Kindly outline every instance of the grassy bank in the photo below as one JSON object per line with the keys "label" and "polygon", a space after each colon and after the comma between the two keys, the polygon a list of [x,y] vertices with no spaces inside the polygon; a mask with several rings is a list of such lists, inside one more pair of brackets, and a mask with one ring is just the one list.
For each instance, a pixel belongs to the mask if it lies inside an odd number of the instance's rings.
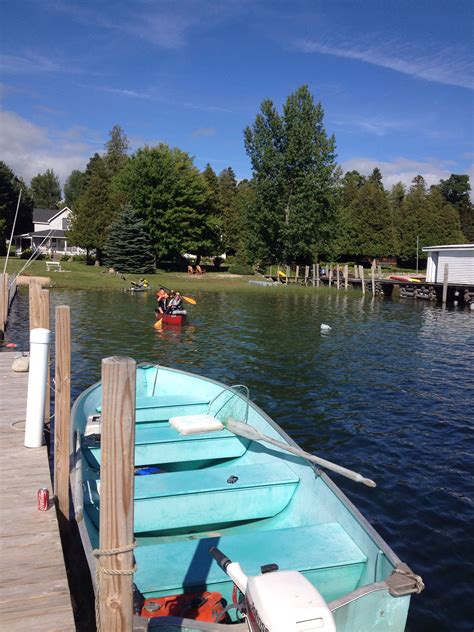
{"label": "grassy bank", "polygon": [[[174,289],[186,291],[211,289],[215,290],[248,287],[249,277],[219,273],[207,273],[203,275],[190,275],[186,273],[158,271],[154,274],[147,275],[131,274],[109,274],[105,268],[90,266],[80,262],[61,262],[62,272],[46,271],[46,262],[44,260],[31,262],[21,275],[48,277],[51,281],[50,286],[54,288],[86,290],[123,290],[129,288],[132,281],[136,282],[145,275],[153,289],[157,289],[162,285]],[[18,274],[27,261],[14,258],[9,258],[7,269],[8,274]],[[5,257],[0,257],[0,272],[4,270]]]}

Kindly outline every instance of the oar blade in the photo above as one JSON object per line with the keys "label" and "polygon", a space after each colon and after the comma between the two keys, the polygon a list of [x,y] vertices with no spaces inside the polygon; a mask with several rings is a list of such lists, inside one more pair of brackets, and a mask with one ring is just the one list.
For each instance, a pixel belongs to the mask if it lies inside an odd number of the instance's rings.
{"label": "oar blade", "polygon": [[188,303],[194,305],[196,305],[197,301],[194,298],[186,296],[182,296],[183,300]]}
{"label": "oar blade", "polygon": [[163,319],[161,318],[154,323],[154,328],[157,330],[161,330],[163,325]]}

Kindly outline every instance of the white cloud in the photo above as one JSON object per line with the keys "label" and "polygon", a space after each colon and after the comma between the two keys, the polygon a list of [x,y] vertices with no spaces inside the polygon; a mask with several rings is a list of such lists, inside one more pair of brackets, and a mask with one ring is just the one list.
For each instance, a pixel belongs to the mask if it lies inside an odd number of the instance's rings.
{"label": "white cloud", "polygon": [[395,183],[400,181],[408,187],[409,187],[414,177],[420,174],[424,178],[428,187],[435,184],[438,184],[440,180],[449,178],[453,170],[449,167],[450,163],[437,161],[421,161],[413,160],[401,157],[391,162],[378,160],[366,157],[355,157],[342,163],[342,167],[344,171],[356,170],[365,175],[369,175],[375,167],[379,168],[382,174],[385,187],[389,190]]}
{"label": "white cloud", "polygon": [[208,127],[210,128],[199,128],[193,131],[192,136],[192,137],[196,138],[203,137],[208,137],[213,136],[217,133],[215,128]]}
{"label": "white cloud", "polygon": [[439,83],[474,89],[474,74],[472,52],[459,47],[429,50],[423,49],[397,41],[391,41],[373,45],[376,36],[372,36],[372,43],[365,43],[360,40],[356,43],[349,40],[327,42],[305,39],[299,39],[294,42],[294,49],[307,53],[316,53],[361,61],[392,70],[418,78]]}
{"label": "white cloud", "polygon": [[53,169],[63,185],[73,169],[84,169],[90,156],[94,151],[102,149],[103,141],[98,148],[99,141],[84,128],[73,128],[63,131],[39,126],[12,112],[0,112],[0,155],[2,159],[15,173],[29,183],[32,177],[49,169]]}

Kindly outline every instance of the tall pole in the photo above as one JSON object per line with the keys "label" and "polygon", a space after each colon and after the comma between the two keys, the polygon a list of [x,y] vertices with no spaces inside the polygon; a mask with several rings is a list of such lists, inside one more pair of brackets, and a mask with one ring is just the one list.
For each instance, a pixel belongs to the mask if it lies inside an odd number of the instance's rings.
{"label": "tall pole", "polygon": [[418,264],[419,258],[418,260],[419,254],[418,256],[419,248],[419,237],[417,234],[417,241],[416,258],[416,273],[418,273],[419,269],[419,262]]}

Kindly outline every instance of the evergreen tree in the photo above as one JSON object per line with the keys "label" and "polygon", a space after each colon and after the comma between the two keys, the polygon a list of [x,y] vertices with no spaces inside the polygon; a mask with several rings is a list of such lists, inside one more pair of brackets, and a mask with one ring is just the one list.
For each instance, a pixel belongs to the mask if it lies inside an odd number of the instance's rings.
{"label": "evergreen tree", "polygon": [[110,172],[110,176],[113,177],[125,165],[127,161],[130,144],[127,136],[123,130],[119,125],[115,125],[109,133],[110,138],[105,145],[106,152],[105,155],[105,159],[107,168]]}
{"label": "evergreen tree", "polygon": [[381,185],[381,180],[369,178],[358,190],[355,197],[348,207],[349,223],[350,228],[349,233],[350,239],[348,244],[346,254],[351,254],[357,256],[368,256],[373,258],[393,255],[396,248],[396,231],[392,221],[392,216],[387,194]]}
{"label": "evergreen tree", "polygon": [[315,104],[307,86],[302,86],[287,98],[281,117],[270,100],[264,101],[252,127],[247,127],[245,131],[245,146],[252,163],[256,192],[255,221],[257,252],[263,260],[314,260],[319,252],[327,252],[331,246],[336,218],[336,206],[337,196],[336,185],[339,173],[335,161],[335,138],[327,136],[323,124],[324,113],[321,104]]}
{"label": "evergreen tree", "polygon": [[66,181],[64,187],[65,205],[72,209],[73,209],[80,196],[83,192],[85,188],[86,178],[86,174],[78,170],[73,170]]}
{"label": "evergreen tree", "polygon": [[114,190],[124,195],[143,220],[157,258],[171,257],[178,260],[180,254],[187,252],[199,255],[214,254],[216,240],[215,227],[209,212],[208,196],[209,192],[206,180],[194,165],[189,155],[177,148],[171,148],[164,143],[154,147],[146,147],[137,151],[130,159],[114,180]]}
{"label": "evergreen tree", "polygon": [[237,211],[236,207],[237,187],[237,182],[234,172],[230,166],[219,173],[218,182],[218,210],[222,234],[222,238],[225,251],[230,251],[232,255],[237,249],[239,239],[238,232],[238,219],[236,216]]}
{"label": "evergreen tree", "polygon": [[151,249],[147,232],[143,221],[130,205],[126,205],[111,224],[104,247],[104,262],[107,266],[112,267],[121,272],[134,273],[148,273],[153,271],[153,254]]}
{"label": "evergreen tree", "polygon": [[56,208],[60,205],[61,199],[61,189],[59,179],[52,169],[47,169],[44,174],[38,174],[32,178],[30,188],[35,208]]}
{"label": "evergreen tree", "polygon": [[12,170],[2,161],[0,161],[0,255],[5,255],[7,251],[6,240],[9,240],[12,232],[20,189],[22,193],[14,234],[21,234],[33,230],[33,223],[32,219],[33,211],[33,201],[25,184],[20,178],[16,177]]}
{"label": "evergreen tree", "polygon": [[410,189],[403,202],[399,227],[400,249],[400,258],[404,263],[412,262],[416,259],[417,249],[417,237],[420,245],[435,245],[427,243],[424,238],[429,219],[426,184],[422,176],[416,176],[413,180]]}
{"label": "evergreen tree", "polygon": [[461,228],[467,242],[474,243],[474,206],[470,198],[470,194],[471,188],[468,175],[462,175],[452,174],[447,180],[441,180],[439,187],[442,194],[445,200],[457,208],[459,212],[461,224]]}
{"label": "evergreen tree", "polygon": [[368,182],[369,182],[381,189],[384,190],[384,188],[382,180],[382,174],[379,168],[375,167],[373,170],[371,175],[367,178]]}
{"label": "evergreen tree", "polygon": [[238,183],[237,187],[237,191],[234,203],[235,217],[235,230],[236,238],[234,243],[236,260],[248,266],[255,260],[254,254],[254,238],[253,223],[252,219],[255,215],[256,193],[255,188],[252,181],[245,179]]}
{"label": "evergreen tree", "polygon": [[68,233],[68,239],[71,243],[82,247],[89,251],[95,249],[100,262],[101,252],[105,244],[108,228],[113,219],[113,214],[110,209],[109,188],[109,175],[103,158],[97,152],[90,160],[87,166],[85,174],[85,188],[75,204],[71,214],[71,223]]}

